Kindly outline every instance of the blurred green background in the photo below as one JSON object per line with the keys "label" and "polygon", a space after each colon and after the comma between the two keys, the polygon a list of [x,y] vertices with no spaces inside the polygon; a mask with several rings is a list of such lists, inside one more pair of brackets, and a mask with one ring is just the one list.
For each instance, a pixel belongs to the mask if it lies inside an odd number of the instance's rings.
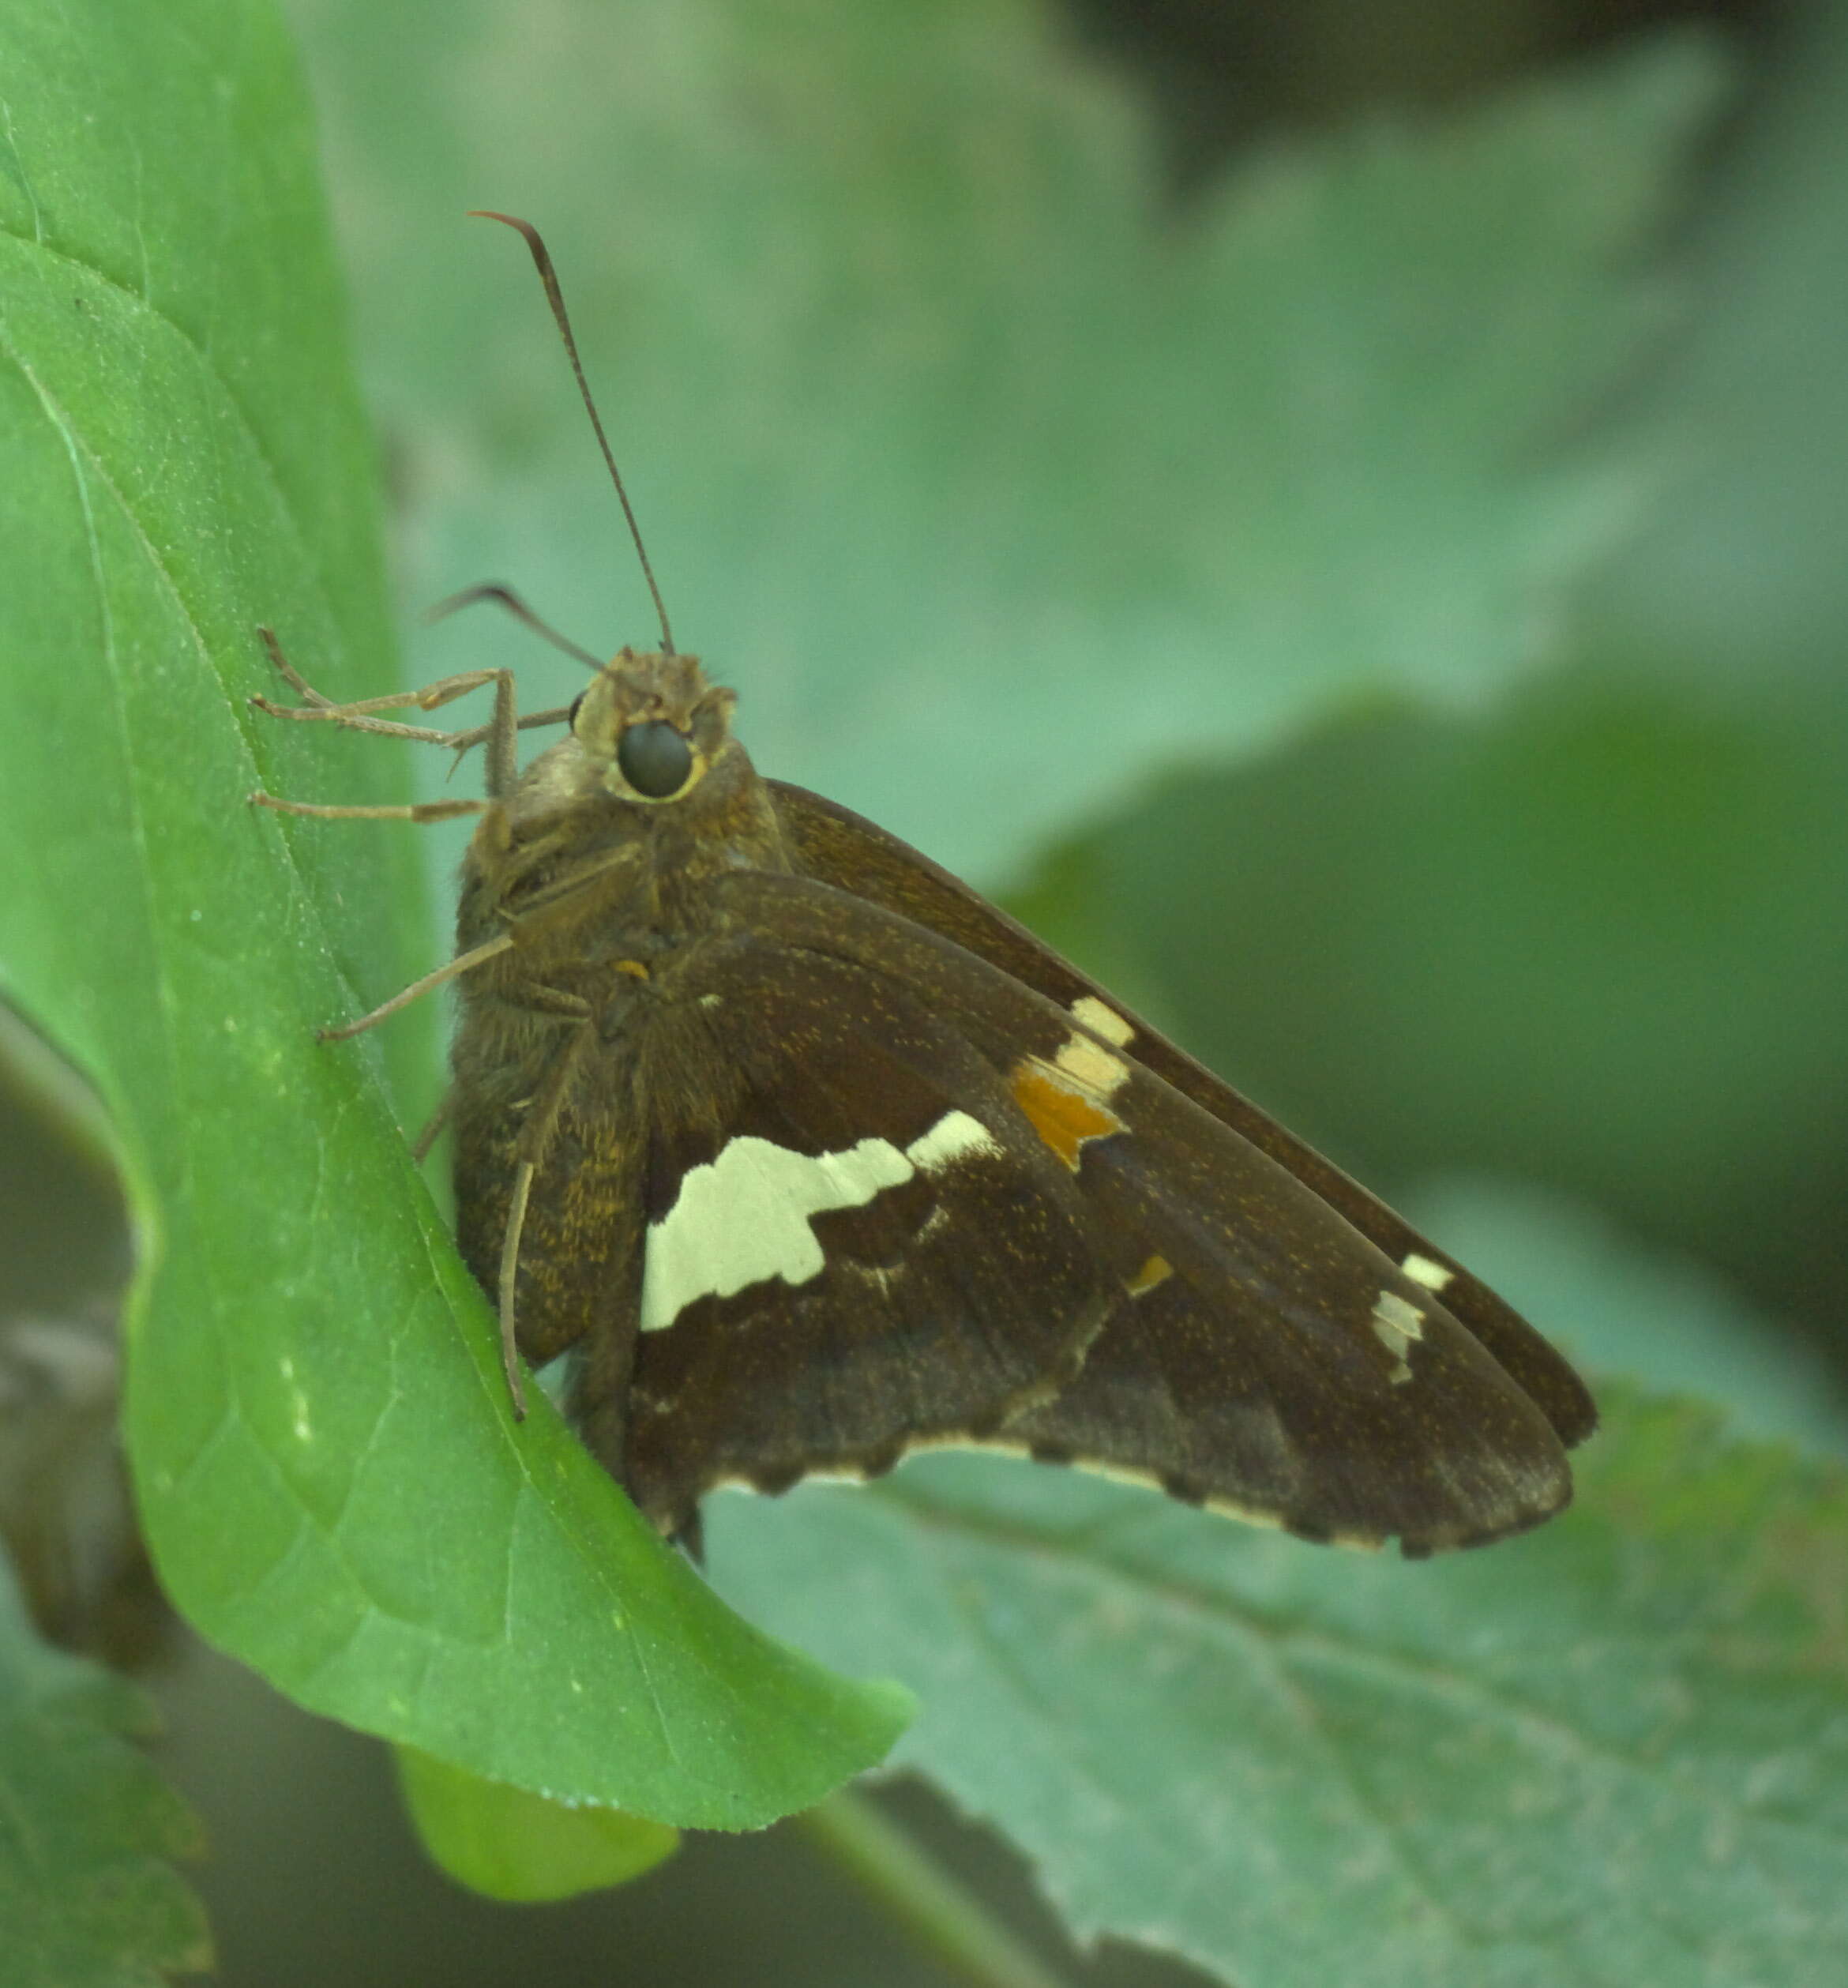
{"label": "blurred green background", "polygon": [[[1238,1085],[1429,1228],[1588,1364],[1724,1402],[1745,1426],[1839,1452],[1848,1426],[1848,7],[1523,3],[929,5],[876,11],[842,0],[469,0],[444,8],[296,0],[381,454],[411,681],[514,657],[534,703],[570,694],[568,669],[486,614],[423,629],[419,607],[475,580],[505,579],[592,648],[650,639],[646,603],[523,253],[461,210],[509,208],[545,227],[682,641],[741,692],[739,726],[760,766],[859,806],[1009,901]],[[231,1982],[610,1979],[612,1950],[635,1979],[933,1980],[795,1840],[702,1842],[631,1892],[532,1917],[495,1913],[430,1875],[408,1838],[376,1748],[291,1714],[248,1677],[195,1653],[169,1679],[177,1778],[205,1808],[216,1854],[203,1878]],[[120,1275],[96,1182],[51,1116],[17,1100],[6,1133],[1,1305],[14,1317],[72,1306]],[[914,1791],[915,1820],[1057,1947],[1013,1858]],[[1185,1979],[1178,1964],[1116,1959],[1099,1978]]]}

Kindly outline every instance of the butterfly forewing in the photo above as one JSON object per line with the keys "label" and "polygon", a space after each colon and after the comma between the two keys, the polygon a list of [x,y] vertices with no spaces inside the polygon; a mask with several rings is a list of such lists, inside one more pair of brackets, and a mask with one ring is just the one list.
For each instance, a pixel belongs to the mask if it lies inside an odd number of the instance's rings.
{"label": "butterfly forewing", "polygon": [[1115,1000],[1016,922],[913,848],[851,811],[798,787],[768,782],[787,834],[811,875],[839,885],[948,938],[1068,1010],[1089,1011],[1124,1050],[1300,1181],[1395,1265],[1409,1270],[1481,1343],[1543,1413],[1567,1447],[1583,1441],[1596,1426],[1596,1410],[1583,1381],[1546,1339],[1487,1287],[1361,1186]]}
{"label": "butterfly forewing", "polygon": [[1129,1132],[1087,1145],[1078,1176],[1095,1219],[1113,1232],[1136,1236],[1151,1268],[1124,1292],[1073,1384],[1007,1432],[1035,1453],[1140,1475],[1178,1496],[1279,1524],[1304,1536],[1369,1544],[1394,1536],[1413,1554],[1490,1538],[1536,1523],[1567,1501],[1571,1483],[1561,1445],[1546,1417],[1469,1332],[1302,1184],[1146,1071],[1132,1068],[1118,1095]]}
{"label": "butterfly forewing", "polygon": [[739,874],[721,888],[742,916],[788,951],[848,960],[907,990],[978,1048],[1013,1107],[1080,1197],[1091,1238],[1112,1279],[1109,1317],[1075,1377],[1048,1400],[1025,1407],[983,1440],[1133,1475],[1309,1535],[1369,1543],[1395,1535],[1414,1554],[1489,1538],[1535,1523],[1566,1501],[1570,1481],[1561,1441],[1542,1410],[1438,1299],[1429,1271],[1396,1265],[1294,1175],[1126,1053],[1114,1009],[1086,1021],[915,921],[811,879]]}

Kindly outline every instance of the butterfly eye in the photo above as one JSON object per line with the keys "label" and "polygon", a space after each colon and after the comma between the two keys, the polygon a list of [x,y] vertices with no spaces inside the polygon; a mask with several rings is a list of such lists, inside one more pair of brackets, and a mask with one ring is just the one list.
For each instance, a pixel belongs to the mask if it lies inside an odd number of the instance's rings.
{"label": "butterfly eye", "polygon": [[567,720],[568,726],[574,733],[579,713],[588,692],[580,692],[569,705]]}
{"label": "butterfly eye", "polygon": [[673,725],[665,721],[654,720],[630,725],[622,733],[617,747],[618,765],[625,780],[635,791],[649,799],[664,799],[680,791],[692,772],[693,757],[687,740]]}

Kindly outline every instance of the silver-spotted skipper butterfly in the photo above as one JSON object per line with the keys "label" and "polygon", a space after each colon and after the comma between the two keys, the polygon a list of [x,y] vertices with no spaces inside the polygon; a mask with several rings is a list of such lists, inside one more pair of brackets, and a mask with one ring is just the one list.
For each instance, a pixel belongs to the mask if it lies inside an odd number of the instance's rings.
{"label": "silver-spotted skipper butterfly", "polygon": [[[1408,1556],[1490,1541],[1546,1520],[1570,1498],[1567,1449],[1594,1427],[1594,1404],[1571,1366],[1494,1294],[1373,1198],[953,877],[866,820],[805,790],[761,778],[731,730],[734,696],[677,649],[644,552],[662,646],[603,662],[558,637],[504,588],[478,588],[451,602],[492,598],[595,672],[570,709],[516,720],[510,671],[475,671],[408,693],[341,705],[317,697],[269,646],[303,705],[265,711],[486,751],[487,799],[395,808],[323,808],[253,797],[300,814],[480,817],[463,868],[456,959],[340,1035],[353,1034],[445,980],[460,997],[449,1095],[461,1251],[498,1309],[508,1377],[520,1404],[518,1361],[570,1360],[569,1411],[592,1449],[661,1532],[696,1544],[699,1499],[726,1482],[779,1493],[809,1472],[879,1475],[918,1447],[971,1444],[1100,1470],[1312,1539],[1373,1545],[1395,1536]],[[545,246],[528,224],[494,215],[521,232],[532,253],[619,496],[622,494]],[[432,709],[492,682],[493,723],[444,733],[379,718],[392,708]],[[569,735],[518,769],[520,726],[565,722]]]}

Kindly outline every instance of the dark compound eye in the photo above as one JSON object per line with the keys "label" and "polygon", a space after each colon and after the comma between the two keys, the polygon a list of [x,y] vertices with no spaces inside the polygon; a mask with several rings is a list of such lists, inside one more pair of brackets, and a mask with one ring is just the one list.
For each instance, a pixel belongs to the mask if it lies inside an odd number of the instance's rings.
{"label": "dark compound eye", "polygon": [[693,757],[687,740],[671,723],[658,720],[632,724],[623,731],[618,743],[617,760],[624,779],[636,792],[650,799],[666,799],[677,793],[685,784],[692,771]]}
{"label": "dark compound eye", "polygon": [[567,721],[569,727],[574,732],[578,716],[588,692],[584,691],[578,693],[569,706]]}

